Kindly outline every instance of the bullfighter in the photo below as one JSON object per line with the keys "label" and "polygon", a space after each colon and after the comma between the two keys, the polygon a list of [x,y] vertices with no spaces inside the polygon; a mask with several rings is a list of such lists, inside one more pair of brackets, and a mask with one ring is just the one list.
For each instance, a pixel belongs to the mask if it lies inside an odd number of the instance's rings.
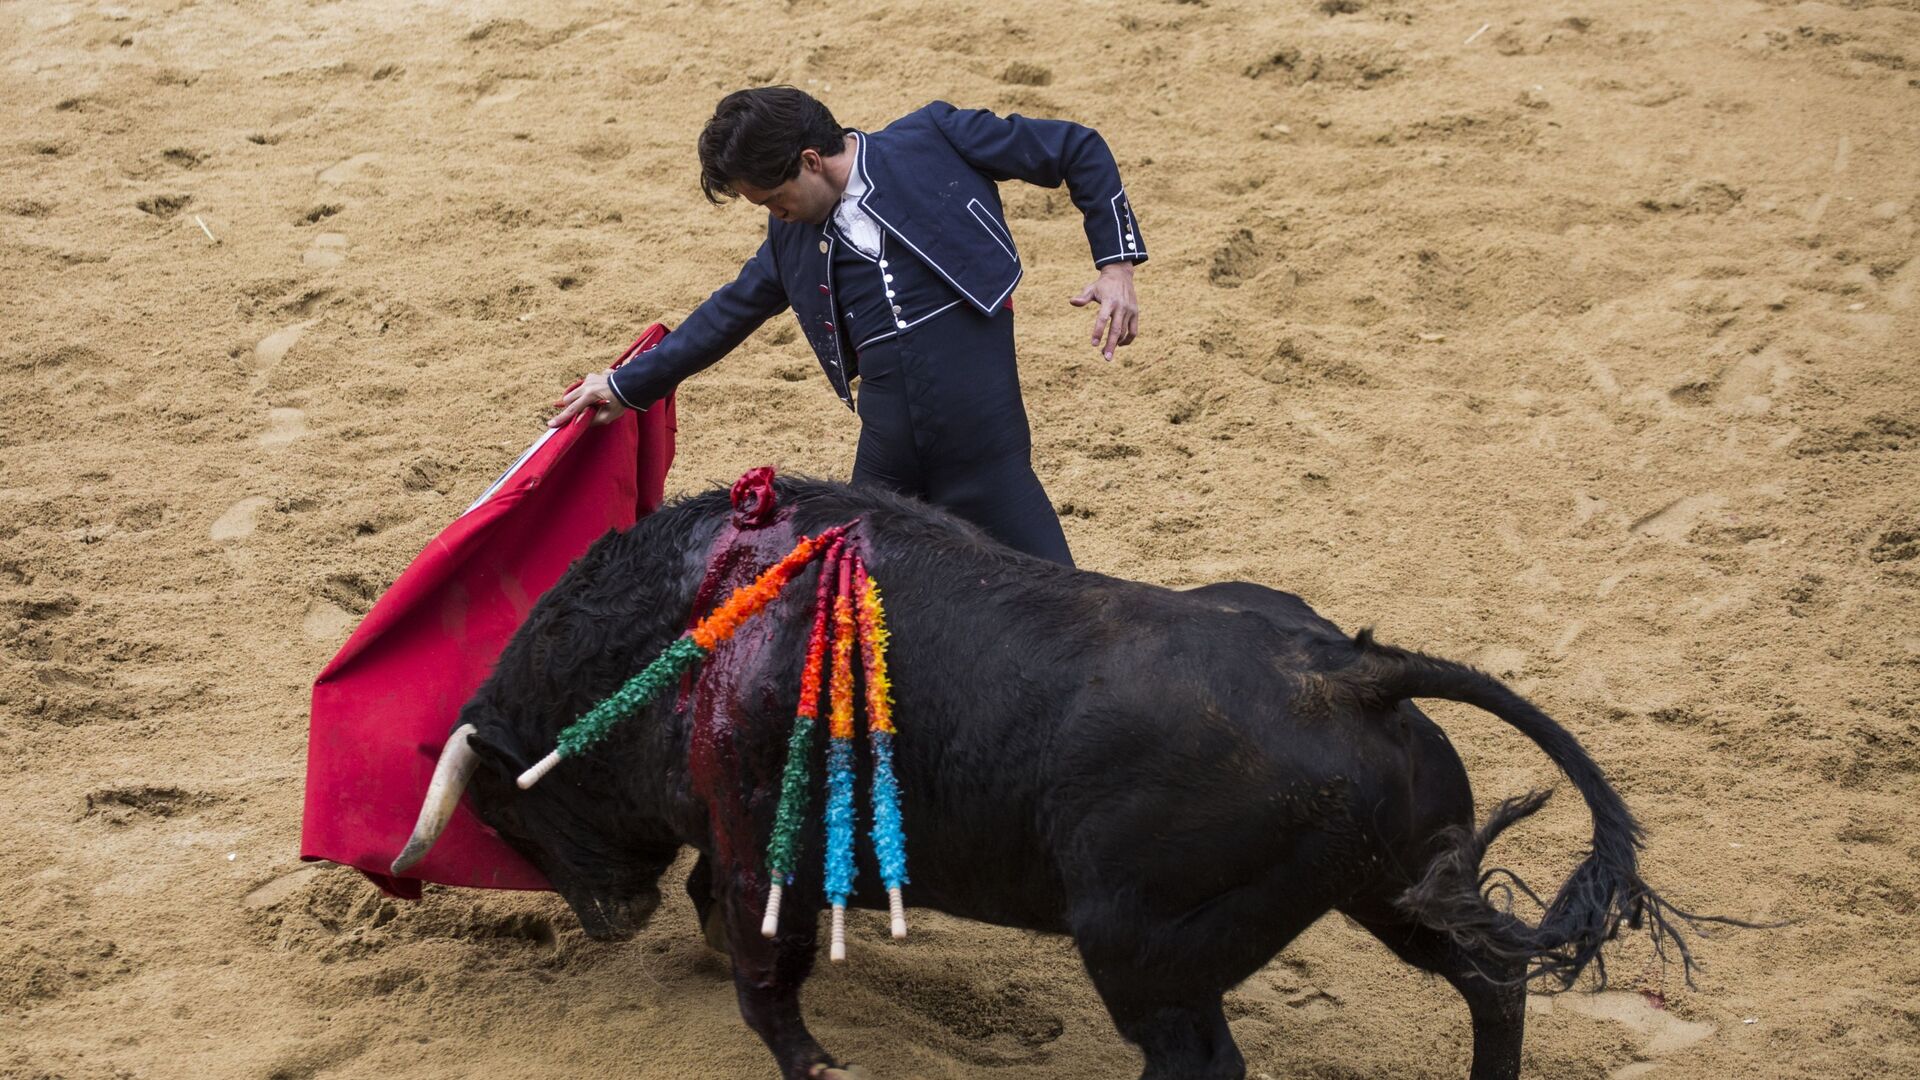
{"label": "bullfighter", "polygon": [[872,133],[842,127],[824,104],[795,87],[738,90],[721,100],[699,139],[702,190],[715,204],[738,195],[769,212],[766,238],[736,277],[696,308],[664,342],[612,372],[593,372],[565,396],[550,424],[557,427],[590,409],[600,424],[665,397],[677,384],[724,357],[765,321],[790,306],[834,391],[862,423],[851,481],[886,488],[947,508],[1014,548],[1071,566],[1071,555],[1057,515],[1032,467],[1030,430],[1017,375],[1011,297],[1024,269],[1002,209],[996,182],[1015,179],[1051,188],[1065,183],[1079,211],[1098,275],[1070,303],[1098,306],[1091,339],[1107,358],[1136,338],[1139,312],[1132,273],[1148,255],[1112,154],[1098,132],[1080,124],[929,104]]}

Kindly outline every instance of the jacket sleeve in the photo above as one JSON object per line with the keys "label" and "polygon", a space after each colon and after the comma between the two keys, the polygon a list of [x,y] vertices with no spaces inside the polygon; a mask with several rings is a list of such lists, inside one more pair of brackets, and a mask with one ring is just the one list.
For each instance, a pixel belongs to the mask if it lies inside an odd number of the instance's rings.
{"label": "jacket sleeve", "polygon": [[645,408],[668,395],[681,382],[723,358],[768,319],[781,312],[789,305],[767,240],[744,265],[735,280],[716,290],[654,348],[640,354],[613,372],[608,383],[616,396],[630,408]]}
{"label": "jacket sleeve", "polygon": [[1015,113],[1003,118],[985,110],[960,110],[945,102],[935,102],[925,108],[947,139],[972,167],[996,181],[1015,179],[1046,187],[1067,186],[1073,201],[1083,214],[1085,230],[1096,266],[1116,261],[1145,262],[1148,256],[1114,159],[1104,139],[1093,129],[1068,121],[1026,118]]}

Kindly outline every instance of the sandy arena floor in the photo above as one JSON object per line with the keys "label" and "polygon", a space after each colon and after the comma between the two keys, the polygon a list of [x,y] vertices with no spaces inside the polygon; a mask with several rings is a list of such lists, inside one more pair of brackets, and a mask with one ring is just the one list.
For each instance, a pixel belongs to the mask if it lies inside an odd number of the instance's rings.
{"label": "sandy arena floor", "polygon": [[[1091,277],[1077,216],[1060,191],[1006,190],[1028,266],[1018,325],[1039,467],[1084,566],[1175,586],[1242,577],[1299,592],[1342,625],[1485,666],[1533,696],[1581,736],[1650,828],[1649,877],[1683,905],[1794,924],[1700,942],[1707,970],[1691,991],[1632,942],[1617,953],[1615,993],[1537,1000],[1526,1045],[1530,1077],[1883,1077],[1920,1075],[1920,385],[1914,202],[1920,189],[1920,1],[1139,0],[1135,2],[520,4],[182,2],[101,6],[12,0],[0,8],[0,1078],[765,1077],[770,1064],[677,895],[637,945],[591,944],[553,896],[435,890],[423,904],[388,903],[351,871],[295,861],[309,682],[384,586],[536,433],[556,390],[657,319],[675,322],[752,251],[760,217],[700,200],[692,142],[716,98],[736,87],[785,80],[819,93],[849,125],[874,127],[932,98],[1092,123],[1114,146],[1155,258],[1139,273],[1144,337],[1108,366],[1066,299]],[[884,1077],[1094,1080],[1136,1070],[1064,941],[932,918],[909,948],[860,944],[857,962],[812,981],[812,1025],[830,1047]],[[1465,1008],[1353,927],[1327,919],[1229,999],[1252,1077],[1460,1077],[1469,1055]],[[762,463],[845,476],[856,432],[784,316],[681,392],[680,492]],[[1489,716],[1439,706],[1486,802],[1556,779],[1543,755]],[[1557,881],[1584,844],[1586,815],[1565,797],[1497,853],[1528,874]]]}

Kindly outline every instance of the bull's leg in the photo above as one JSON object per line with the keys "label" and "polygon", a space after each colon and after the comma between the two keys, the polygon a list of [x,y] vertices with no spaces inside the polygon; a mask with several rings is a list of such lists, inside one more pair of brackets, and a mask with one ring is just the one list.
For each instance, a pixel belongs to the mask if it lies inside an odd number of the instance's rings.
{"label": "bull's leg", "polygon": [[1141,1080],[1243,1080],[1246,1065],[1228,1029],[1222,1002],[1223,991],[1238,978],[1216,970],[1209,957],[1194,957],[1194,963],[1144,963],[1138,941],[1159,936],[1149,927],[1138,934],[1112,935],[1082,927],[1075,935],[1084,963],[1118,1031],[1140,1049],[1146,1061]]}
{"label": "bull's leg", "polygon": [[[1124,969],[1103,963],[1093,978],[1117,1030],[1140,1049],[1146,1061],[1141,1080],[1244,1080],[1246,1065],[1233,1039],[1224,1014],[1221,994],[1200,992],[1176,997],[1160,981],[1166,973]],[[1096,972],[1093,958],[1088,958],[1089,971]]]}
{"label": "bull's leg", "polygon": [[1515,1080],[1519,1077],[1525,1017],[1525,985],[1519,980],[1525,969],[1519,964],[1494,960],[1468,952],[1443,933],[1392,915],[1349,913],[1407,963],[1444,977],[1463,997],[1469,1009],[1474,1039],[1471,1080]]}
{"label": "bull's leg", "polygon": [[[1212,893],[1192,889],[1194,875],[1156,882],[1152,889],[1121,884],[1083,890],[1070,921],[1076,946],[1119,1032],[1140,1048],[1146,1062],[1141,1080],[1243,1080],[1246,1065],[1224,1017],[1223,994],[1253,974],[1329,908],[1325,898],[1294,884],[1305,876],[1292,865],[1280,865],[1257,881],[1235,889]],[[1163,901],[1184,887],[1189,903],[1176,906]],[[1144,895],[1162,900],[1157,908],[1141,902]],[[1136,865],[1116,858],[1115,865]]]}
{"label": "bull's leg", "polygon": [[811,906],[790,901],[783,909],[777,936],[770,941],[760,933],[765,903],[745,883],[731,882],[723,893],[717,914],[723,918],[725,938],[731,949],[734,983],[743,1020],[761,1037],[778,1062],[783,1080],[834,1080],[845,1075],[807,1029],[800,1009],[800,988],[812,970],[815,955],[817,911]]}
{"label": "bull's leg", "polygon": [[686,891],[695,909],[697,918],[709,947],[723,955],[728,952],[724,912],[716,894],[711,861],[705,853],[700,853],[690,871],[685,884]]}
{"label": "bull's leg", "polygon": [[1155,1002],[1146,998],[1135,1000],[1107,998],[1107,1005],[1119,1032],[1142,1049],[1146,1064],[1141,1080],[1244,1080],[1246,1064],[1231,1036],[1219,995],[1209,1001],[1184,1003]]}

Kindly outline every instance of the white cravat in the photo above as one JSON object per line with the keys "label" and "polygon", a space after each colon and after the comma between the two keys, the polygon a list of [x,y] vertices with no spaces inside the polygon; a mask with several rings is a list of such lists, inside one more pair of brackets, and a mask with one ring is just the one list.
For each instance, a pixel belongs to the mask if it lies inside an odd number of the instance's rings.
{"label": "white cravat", "polygon": [[835,222],[842,236],[870,258],[878,258],[880,253],[881,230],[878,224],[858,206],[858,200],[869,189],[860,172],[859,157],[864,142],[856,137],[856,150],[846,187],[834,212]]}

